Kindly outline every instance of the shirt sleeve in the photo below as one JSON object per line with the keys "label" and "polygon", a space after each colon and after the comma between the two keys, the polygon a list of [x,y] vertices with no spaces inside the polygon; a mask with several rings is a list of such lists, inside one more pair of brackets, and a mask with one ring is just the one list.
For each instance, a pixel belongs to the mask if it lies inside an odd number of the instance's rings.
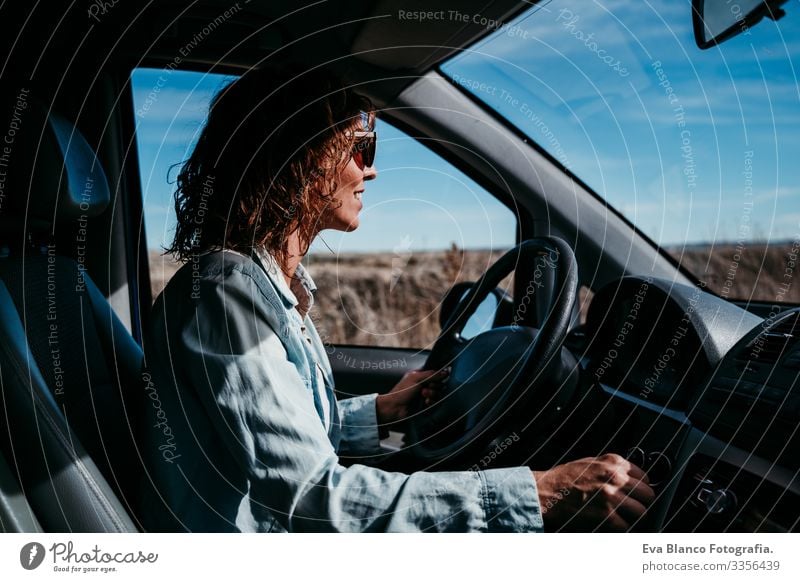
{"label": "shirt sleeve", "polygon": [[[358,464],[343,468],[315,409],[312,395],[273,328],[276,321],[272,306],[249,275],[235,270],[218,279],[201,278],[194,317],[182,327],[180,348],[188,360],[187,372],[227,452],[247,478],[249,517],[258,520],[277,519],[287,531],[343,532],[374,531],[418,532],[425,531],[542,531],[543,526],[536,485],[531,471],[525,467],[479,471],[398,473]],[[374,421],[374,394],[341,406],[348,423],[348,442],[373,447],[378,436]]]}
{"label": "shirt sleeve", "polygon": [[378,423],[376,404],[377,393],[354,397],[338,401],[339,412],[341,420],[341,440],[339,446],[339,452],[344,455],[353,456],[369,456],[378,455],[383,452],[380,445],[381,433]]}

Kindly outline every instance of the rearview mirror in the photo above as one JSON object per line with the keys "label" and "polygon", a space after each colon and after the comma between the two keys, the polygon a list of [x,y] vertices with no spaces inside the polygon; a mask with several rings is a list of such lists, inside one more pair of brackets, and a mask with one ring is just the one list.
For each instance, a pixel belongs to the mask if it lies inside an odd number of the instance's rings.
{"label": "rearview mirror", "polygon": [[776,20],[786,14],[780,7],[787,0],[737,0],[733,2],[729,0],[693,0],[692,5],[694,34],[697,45],[700,49],[706,49],[716,45],[732,37],[747,31],[765,17]]}

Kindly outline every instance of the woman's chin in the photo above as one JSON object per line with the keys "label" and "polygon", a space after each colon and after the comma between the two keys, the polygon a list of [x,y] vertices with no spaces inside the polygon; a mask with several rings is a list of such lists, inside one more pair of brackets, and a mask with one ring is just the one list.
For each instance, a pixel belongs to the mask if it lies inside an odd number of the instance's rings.
{"label": "woman's chin", "polygon": [[333,230],[344,232],[351,232],[355,230],[359,227],[360,222],[357,216],[349,222],[342,221],[333,226],[329,227],[332,231]]}

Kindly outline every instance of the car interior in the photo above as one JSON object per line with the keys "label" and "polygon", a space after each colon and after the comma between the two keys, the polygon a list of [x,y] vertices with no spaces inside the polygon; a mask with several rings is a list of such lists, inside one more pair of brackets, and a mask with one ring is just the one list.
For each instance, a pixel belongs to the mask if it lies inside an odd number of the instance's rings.
{"label": "car interior", "polygon": [[[374,463],[391,471],[444,470],[526,465],[540,469],[585,456],[615,452],[645,468],[658,497],[634,532],[788,532],[800,530],[800,310],[787,303],[733,301],[707,288],[696,276],[524,131],[454,81],[441,65],[541,3],[509,0],[334,2],[163,0],[146,5],[96,1],[7,4],[0,7],[4,62],[0,74],[0,304],[0,529],[6,532],[145,532],[133,501],[147,471],[137,439],[138,420],[152,399],[141,345],[152,298],[130,73],[142,67],[238,75],[252,67],[288,62],[329,69],[373,99],[380,119],[405,132],[473,179],[517,215],[516,245],[474,283],[441,290],[440,338],[426,349],[337,344],[341,358],[331,359],[339,397],[387,391],[410,369],[453,363],[450,385],[455,395],[406,425],[404,440]],[[488,297],[497,305],[491,328],[467,339],[464,327]],[[418,12],[481,14],[481,19],[397,17]],[[585,319],[578,313],[581,286],[593,293]],[[499,291],[500,281],[513,274],[513,295]],[[377,365],[388,358],[403,362],[397,367]],[[530,281],[545,290],[530,298]],[[349,358],[376,365],[348,367]],[[523,297],[532,307],[520,312]]]}

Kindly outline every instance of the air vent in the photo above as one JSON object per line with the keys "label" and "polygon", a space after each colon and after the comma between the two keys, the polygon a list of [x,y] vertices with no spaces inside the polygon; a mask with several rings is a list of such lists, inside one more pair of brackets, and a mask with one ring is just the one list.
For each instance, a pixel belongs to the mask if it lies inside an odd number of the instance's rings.
{"label": "air vent", "polygon": [[800,318],[800,313],[796,312],[792,312],[792,313],[773,323],[768,330],[771,333],[776,333],[792,335],[796,335],[800,334],[800,329],[797,329]]}
{"label": "air vent", "polygon": [[793,312],[775,322],[750,342],[738,355],[737,359],[741,361],[748,361],[766,364],[776,363],[800,338],[800,312]]}

